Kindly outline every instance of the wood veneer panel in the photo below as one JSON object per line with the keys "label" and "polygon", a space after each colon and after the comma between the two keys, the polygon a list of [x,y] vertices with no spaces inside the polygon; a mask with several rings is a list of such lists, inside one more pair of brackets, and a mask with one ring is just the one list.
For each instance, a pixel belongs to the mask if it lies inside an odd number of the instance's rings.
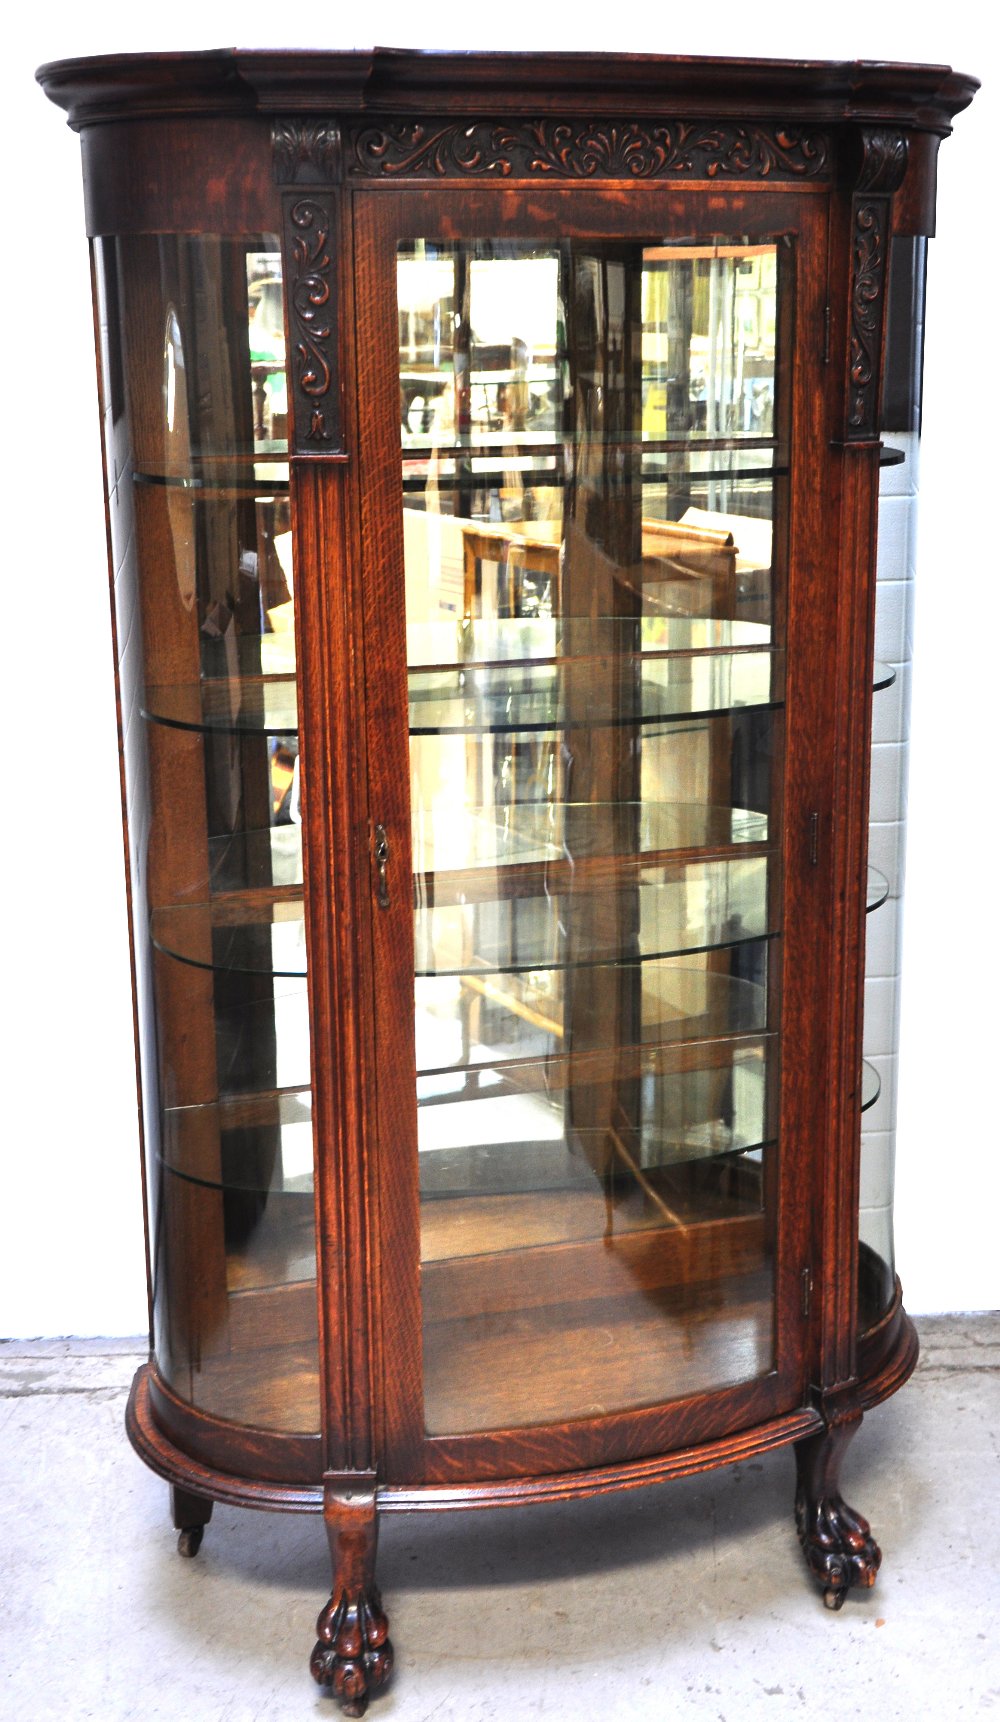
{"label": "wood veneer panel", "polygon": [[280,197],[272,175],[269,121],[249,119],[207,119],[192,117],[180,126],[163,119],[130,125],[126,149],[119,125],[88,126],[82,140],[87,228],[88,234],[177,232],[245,234],[281,232]]}

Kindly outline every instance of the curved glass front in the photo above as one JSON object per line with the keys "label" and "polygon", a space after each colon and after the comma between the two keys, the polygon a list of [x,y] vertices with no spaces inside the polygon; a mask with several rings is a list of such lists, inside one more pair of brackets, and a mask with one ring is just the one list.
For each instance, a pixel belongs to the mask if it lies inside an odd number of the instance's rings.
{"label": "curved glass front", "polygon": [[782,242],[539,243],[408,241],[398,249],[399,377],[409,694],[425,1421],[429,1434],[450,1434],[609,1413],[754,1379],[773,1368],[782,887],[780,877],[791,256]]}
{"label": "curved glass front", "polygon": [[170,1390],[201,1411],[268,1430],[308,1433],[319,1430],[312,1138],[295,674],[294,577],[288,483],[283,313],[278,239],[140,234],[94,242],[94,263],[101,335],[104,415],[144,1117],[156,1361]]}

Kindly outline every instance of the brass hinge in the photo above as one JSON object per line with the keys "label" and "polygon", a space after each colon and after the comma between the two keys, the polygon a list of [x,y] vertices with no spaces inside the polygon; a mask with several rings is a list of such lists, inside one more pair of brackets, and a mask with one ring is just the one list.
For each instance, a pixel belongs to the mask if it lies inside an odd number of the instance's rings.
{"label": "brass hinge", "polygon": [[823,366],[830,364],[831,342],[831,324],[832,318],[831,307],[828,303],[824,308]]}
{"label": "brass hinge", "polygon": [[811,1300],[812,1280],[811,1268],[807,1266],[802,1270],[801,1279],[801,1313],[804,1320],[809,1316]]}

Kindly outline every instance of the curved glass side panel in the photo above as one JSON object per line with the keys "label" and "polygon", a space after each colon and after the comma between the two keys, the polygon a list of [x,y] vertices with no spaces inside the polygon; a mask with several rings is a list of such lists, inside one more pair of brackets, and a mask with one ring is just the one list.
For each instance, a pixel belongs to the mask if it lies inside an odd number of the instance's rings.
{"label": "curved glass side panel", "polygon": [[157,1366],[173,1392],[201,1411],[268,1430],[309,1433],[319,1429],[318,1369],[308,1027],[303,926],[292,543],[289,509],[283,324],[278,239],[140,235],[95,242],[129,841]]}
{"label": "curved glass side panel", "polygon": [[897,236],[891,248],[882,422],[882,438],[896,459],[881,471],[876,597],[876,653],[894,672],[891,683],[876,670],[872,753],[869,848],[871,861],[888,882],[879,907],[867,922],[864,1051],[879,1079],[880,1093],[862,1118],[859,1235],[859,1325],[862,1332],[874,1326],[891,1306],[896,1284],[893,1227],[900,928],[905,850],[913,564],[919,468],[920,387],[922,368],[923,302],[926,241]]}
{"label": "curved glass side panel", "polygon": [[783,244],[482,241],[406,243],[398,252],[400,426],[409,689],[425,1422],[438,1435],[611,1413],[750,1380],[772,1369],[782,902],[780,871],[788,412],[786,329],[791,307],[791,253]]}

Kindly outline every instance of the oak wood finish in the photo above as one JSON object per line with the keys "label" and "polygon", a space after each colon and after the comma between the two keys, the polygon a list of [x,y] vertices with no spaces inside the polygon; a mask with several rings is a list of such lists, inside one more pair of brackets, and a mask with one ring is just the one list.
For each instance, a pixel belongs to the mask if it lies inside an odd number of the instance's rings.
{"label": "oak wood finish", "polygon": [[[97,296],[121,348],[98,341],[145,1161],[154,1357],[135,1380],[126,1421],[136,1451],[169,1482],[183,1553],[194,1554],[214,1501],[324,1514],[333,1571],[311,1668],[353,1716],[388,1677],[393,1656],[374,1576],[379,1514],[562,1500],[683,1475],[795,1443],[798,1535],[830,1607],[875,1579],[880,1557],[866,1522],[841,1499],[838,1467],[862,1414],[901,1385],[916,1363],[916,1339],[899,1297],[859,1334],[859,1086],[881,354],[890,238],[932,229],[936,148],[977,84],[945,67],[578,56],[221,53],[68,60],[38,75],[81,134]],[[769,1112],[781,1126],[758,1171],[759,1212],[708,1194],[697,1170],[604,1225],[599,1188],[496,1199],[484,1190],[422,1212],[416,1136],[408,710],[395,267],[399,242],[504,235],[592,247],[598,267],[691,234],[780,248],[779,347],[791,353],[791,378],[779,394],[791,476],[776,478],[775,643],[787,661],[768,842],[738,847],[708,828],[643,865],[734,855],[768,857],[768,927],[779,925],[767,1023],[745,1043],[768,1051]],[[186,597],[189,496],[131,480],[163,478],[163,314],[175,296],[194,295],[208,321],[243,291],[238,254],[193,285],[194,238],[283,246],[305,885],[245,884],[211,896],[206,800],[226,784],[201,736],[142,722],[142,679],[198,697],[201,639]],[[307,941],[316,1237],[291,1207],[246,1249],[218,1246],[235,1209],[222,1189],[225,1129],[275,1130],[281,1096],[275,1065],[254,1092],[221,1095],[211,1043],[213,1013],[234,983],[213,969],[213,928],[258,921],[264,950],[271,905],[303,896]],[[709,579],[712,615],[732,615],[733,542],[646,522],[627,482],[602,527],[625,571],[604,610],[630,614],[658,579]],[[576,999],[574,1053],[510,1070],[519,1093],[567,1092],[571,1079],[617,1085],[617,1114],[626,1115],[645,1065],[625,994]],[[466,609],[484,557],[548,572],[570,615],[601,577],[572,494],[570,545],[562,562],[544,530],[465,529]],[[252,484],[267,367],[217,363],[198,410],[238,413],[250,453],[198,469],[206,508],[235,480]],[[590,859],[572,875],[590,924],[628,929],[635,863]],[[266,542],[249,501],[222,508],[201,530],[220,567]],[[568,867],[511,866],[497,895],[510,903],[559,889]],[[629,752],[584,736],[594,795],[610,799]],[[732,1042],[662,1047],[660,1069],[724,1068]],[[241,743],[239,791],[259,830],[262,739]],[[161,934],[181,903],[191,928],[184,976],[168,942],[146,949],[150,914]],[[435,904],[474,902],[484,893],[471,868],[436,874]],[[620,441],[638,446],[638,368],[621,395]],[[724,807],[731,720],[718,718],[711,769]],[[597,1334],[608,1344],[600,1391],[583,1392]],[[152,1294],[167,1264],[172,1292],[164,1318]],[[509,1384],[531,1362],[533,1389],[518,1397]],[[610,1052],[600,1029],[621,1014]],[[192,857],[205,877],[191,898]]]}
{"label": "oak wood finish", "polygon": [[393,1669],[393,1651],[388,1635],[388,1624],[374,1578],[378,1528],[374,1474],[358,1474],[325,1478],[323,1512],[333,1568],[332,1596],[316,1622],[318,1638],[309,1667],[318,1684],[330,1687],[345,1715],[357,1717],[365,1714],[370,1694],[386,1683]]}
{"label": "oak wood finish", "polygon": [[839,1485],[840,1466],[847,1447],[860,1425],[860,1416],[841,1421],[795,1444],[798,1481],[795,1508],[797,1530],[810,1570],[822,1585],[825,1606],[836,1611],[842,1607],[850,1587],[871,1588],[875,1582],[882,1557],[866,1519],[844,1501]]}
{"label": "oak wood finish", "polygon": [[[700,1473],[825,1432],[827,1425],[816,1406],[803,1406],[789,1416],[652,1458],[627,1460],[596,1470],[576,1470],[497,1484],[472,1482],[449,1485],[378,1485],[377,1498],[379,1513],[515,1507],[581,1498]],[[324,1487],[319,1479],[309,1484],[282,1483],[239,1475],[232,1466],[193,1459],[189,1439],[177,1447],[164,1433],[160,1415],[151,1411],[151,1365],[142,1365],[134,1378],[126,1413],[126,1425],[132,1444],[149,1467],[170,1483],[183,1479],[215,1500],[235,1505],[293,1512],[322,1512]],[[885,1325],[890,1342],[882,1347],[877,1364],[859,1385],[858,1404],[863,1411],[870,1410],[897,1391],[913,1372],[919,1351],[914,1327],[902,1310],[898,1296]]]}

